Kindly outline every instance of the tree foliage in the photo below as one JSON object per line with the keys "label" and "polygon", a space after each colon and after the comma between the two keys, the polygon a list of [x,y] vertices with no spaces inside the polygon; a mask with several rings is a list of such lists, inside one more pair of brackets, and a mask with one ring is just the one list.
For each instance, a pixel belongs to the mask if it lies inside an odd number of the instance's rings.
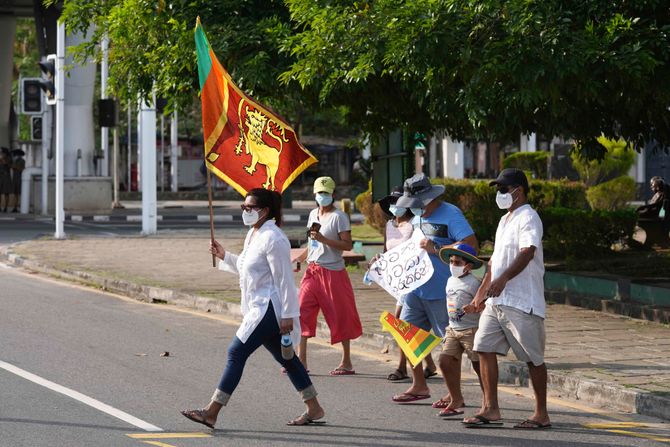
{"label": "tree foliage", "polygon": [[[594,138],[602,134],[614,139],[622,137],[638,148],[653,140],[670,145],[670,87],[666,81],[670,75],[670,9],[663,0],[403,0],[347,1],[317,0],[286,0],[293,18],[300,26],[285,48],[298,59],[282,77],[285,82],[295,81],[306,87],[317,86],[322,101],[345,101],[368,128],[403,125],[426,130],[446,129],[455,139],[514,140],[521,133],[537,132],[546,135],[560,135],[577,140],[586,157],[601,157],[604,151]],[[350,94],[372,88],[376,101]],[[393,113],[399,104],[409,113]]]}
{"label": "tree foliage", "polygon": [[623,138],[639,148],[651,140],[670,146],[670,36],[670,9],[663,0],[286,0],[65,0],[65,17],[68,28],[82,30],[95,23],[93,42],[78,49],[80,56],[95,55],[95,46],[104,32],[110,36],[110,86],[117,96],[132,98],[139,94],[147,95],[154,85],[161,95],[187,103],[197,90],[196,67],[192,30],[198,14],[220,59],[243,89],[297,120],[316,109],[316,101],[361,130],[377,135],[398,127],[426,133],[445,129],[453,138],[498,141],[516,140],[521,132],[574,138],[587,158],[602,157],[605,151],[595,138],[602,134],[613,139]]}
{"label": "tree foliage", "polygon": [[193,32],[196,18],[200,16],[212,47],[237,84],[246,92],[280,110],[301,111],[310,102],[308,94],[297,94],[279,83],[277,74],[288,67],[289,56],[279,52],[279,42],[289,30],[289,12],[280,0],[249,0],[245,1],[215,0],[211,1],[159,0],[66,0],[64,16],[68,30],[83,32],[93,24],[91,39],[73,50],[79,58],[94,57],[99,60],[101,56],[97,46],[105,34],[110,39],[109,62],[109,90],[119,98],[148,97],[154,88],[158,94],[183,107],[188,107],[199,90]]}
{"label": "tree foliage", "polygon": [[579,155],[579,151],[574,152],[571,157],[574,168],[578,173],[582,181],[588,186],[593,186],[626,174],[634,164],[634,154],[629,143],[621,139],[614,141],[601,136],[597,140],[598,144],[602,145],[605,151],[602,159],[588,159]]}

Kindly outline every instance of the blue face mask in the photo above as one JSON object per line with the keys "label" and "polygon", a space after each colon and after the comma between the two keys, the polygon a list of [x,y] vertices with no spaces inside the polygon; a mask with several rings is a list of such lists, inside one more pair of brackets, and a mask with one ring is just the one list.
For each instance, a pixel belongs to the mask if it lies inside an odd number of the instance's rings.
{"label": "blue face mask", "polygon": [[333,198],[331,194],[325,193],[317,193],[315,197],[316,202],[321,206],[325,207],[331,205],[333,202]]}
{"label": "blue face mask", "polygon": [[416,216],[421,216],[424,212],[425,211],[421,208],[410,208],[410,211]]}
{"label": "blue face mask", "polygon": [[407,208],[403,207],[398,207],[394,205],[390,205],[389,208],[390,213],[394,215],[396,217],[400,217],[406,214],[407,210]]}

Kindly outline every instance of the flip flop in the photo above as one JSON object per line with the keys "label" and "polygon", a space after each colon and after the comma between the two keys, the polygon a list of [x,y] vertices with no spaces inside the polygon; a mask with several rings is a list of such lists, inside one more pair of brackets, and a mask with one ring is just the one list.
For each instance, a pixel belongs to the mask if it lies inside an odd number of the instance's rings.
{"label": "flip flop", "polygon": [[437,375],[437,371],[432,371],[426,368],[424,368],[424,378],[426,378],[426,379],[434,376]]}
{"label": "flip flop", "polygon": [[321,425],[326,423],[326,421],[319,420],[321,419],[316,420],[310,417],[307,412],[305,412],[297,418],[293,420],[288,421],[286,425],[293,426],[301,426],[313,424],[316,425]]}
{"label": "flip flop", "polygon": [[424,394],[403,393],[393,396],[392,400],[397,403],[407,403],[430,398],[430,395]]}
{"label": "flip flop", "polygon": [[[451,403],[451,399],[447,400],[446,401],[443,397],[432,404],[432,408],[440,409],[447,408]],[[463,407],[467,406],[464,403]]]}
{"label": "flip flop", "polygon": [[450,408],[446,408],[444,409],[438,413],[438,416],[443,417],[447,417],[460,415],[464,414],[464,410]]}
{"label": "flip flop", "polygon": [[[180,412],[183,416],[192,421],[197,423],[202,424],[214,430],[214,425],[207,422],[206,419],[206,411],[203,409],[197,409],[195,410],[180,410]],[[199,417],[199,419],[195,417]]]}
{"label": "flip flop", "polygon": [[403,372],[398,369],[395,370],[395,371],[391,373],[387,376],[387,380],[392,381],[396,381],[403,380],[408,378],[408,375],[405,373],[401,373]]}
{"label": "flip flop", "polygon": [[518,429],[531,430],[546,429],[552,427],[551,423],[543,424],[539,422],[529,419],[527,419],[522,422],[513,426],[513,428]]}
{"label": "flip flop", "polygon": [[355,370],[351,369],[341,368],[343,367],[339,367],[334,370],[330,371],[329,375],[333,376],[352,375],[356,375]]}
{"label": "flip flop", "polygon": [[503,422],[499,420],[493,421],[481,415],[475,415],[471,418],[477,419],[477,422],[467,422],[463,421],[462,423],[468,428],[500,428],[503,426]]}

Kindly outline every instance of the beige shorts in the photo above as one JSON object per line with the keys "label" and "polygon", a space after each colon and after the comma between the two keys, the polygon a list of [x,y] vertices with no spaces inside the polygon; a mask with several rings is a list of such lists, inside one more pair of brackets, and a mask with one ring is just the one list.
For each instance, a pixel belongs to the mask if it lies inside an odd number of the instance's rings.
{"label": "beige shorts", "polygon": [[446,327],[446,334],[442,346],[442,350],[440,354],[453,357],[460,360],[463,352],[467,354],[468,358],[473,362],[478,362],[479,358],[477,353],[473,351],[475,335],[477,328],[475,327],[462,330],[455,330],[450,327]]}
{"label": "beige shorts", "polygon": [[480,318],[479,327],[474,340],[474,351],[486,353],[496,353],[500,355],[506,355],[511,347],[518,360],[538,366],[544,363],[545,338],[544,319],[536,315],[529,314],[512,307],[500,305],[487,305]]}

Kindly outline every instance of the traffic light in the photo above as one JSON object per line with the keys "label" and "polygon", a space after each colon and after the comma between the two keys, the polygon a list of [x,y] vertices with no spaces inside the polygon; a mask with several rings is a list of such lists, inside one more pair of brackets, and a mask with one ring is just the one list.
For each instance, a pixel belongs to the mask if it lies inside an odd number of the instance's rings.
{"label": "traffic light", "polygon": [[21,113],[29,115],[38,114],[42,114],[42,93],[40,87],[41,78],[21,78]]}
{"label": "traffic light", "polygon": [[31,116],[31,139],[34,141],[42,141],[42,116]]}
{"label": "traffic light", "polygon": [[117,125],[118,117],[116,103],[114,99],[99,99],[98,102],[98,123],[100,127],[114,127]]}
{"label": "traffic light", "polygon": [[55,68],[56,54],[49,54],[46,59],[39,62],[39,66],[45,78],[40,80],[40,87],[45,92],[46,98],[46,103],[49,105],[56,105],[55,79],[56,75]]}

